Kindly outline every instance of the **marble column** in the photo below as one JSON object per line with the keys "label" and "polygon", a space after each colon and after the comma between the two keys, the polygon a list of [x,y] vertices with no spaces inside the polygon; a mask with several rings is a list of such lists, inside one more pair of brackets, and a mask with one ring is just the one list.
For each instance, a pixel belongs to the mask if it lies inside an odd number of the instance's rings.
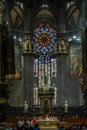
{"label": "marble column", "polygon": [[33,103],[33,89],[34,85],[33,70],[33,55],[32,54],[27,52],[28,53],[23,53],[23,87],[24,99],[25,102],[25,99],[30,107]]}

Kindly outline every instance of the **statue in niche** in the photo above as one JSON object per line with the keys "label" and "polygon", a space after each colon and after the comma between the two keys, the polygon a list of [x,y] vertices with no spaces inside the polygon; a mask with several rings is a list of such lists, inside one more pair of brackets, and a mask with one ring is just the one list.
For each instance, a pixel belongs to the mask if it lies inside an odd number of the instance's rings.
{"label": "statue in niche", "polygon": [[26,40],[25,45],[26,45],[26,49],[25,47],[26,51],[29,51],[29,40]]}
{"label": "statue in niche", "polygon": [[29,36],[28,38],[25,37],[23,42],[22,43],[22,50],[29,52],[33,51],[32,50],[32,43]]}
{"label": "statue in niche", "polygon": [[27,51],[31,52],[32,50],[31,42],[30,37],[26,40],[25,44],[26,42],[26,51]]}
{"label": "statue in niche", "polygon": [[66,52],[66,50],[65,41],[63,40],[61,40],[61,52]]}

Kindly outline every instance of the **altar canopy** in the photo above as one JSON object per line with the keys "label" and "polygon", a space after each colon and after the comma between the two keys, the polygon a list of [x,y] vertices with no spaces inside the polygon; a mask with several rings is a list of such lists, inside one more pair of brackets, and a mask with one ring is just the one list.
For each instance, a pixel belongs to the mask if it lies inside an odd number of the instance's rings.
{"label": "altar canopy", "polygon": [[44,86],[39,89],[39,93],[40,103],[40,112],[42,115],[46,114],[44,115],[48,114],[52,114],[53,113],[52,102],[52,101],[54,97],[54,89],[50,86],[52,85],[46,84]]}

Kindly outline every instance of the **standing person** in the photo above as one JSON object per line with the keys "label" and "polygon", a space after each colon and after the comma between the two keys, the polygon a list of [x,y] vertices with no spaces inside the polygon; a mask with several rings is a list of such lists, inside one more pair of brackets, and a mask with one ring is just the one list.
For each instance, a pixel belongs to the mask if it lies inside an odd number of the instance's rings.
{"label": "standing person", "polygon": [[34,126],[34,130],[40,130],[38,123],[35,123]]}
{"label": "standing person", "polygon": [[31,122],[33,125],[37,123],[37,121],[36,117],[34,117]]}
{"label": "standing person", "polygon": [[34,125],[31,121],[30,126],[30,130],[34,130]]}
{"label": "standing person", "polygon": [[23,130],[30,130],[27,122],[26,124],[25,122]]}
{"label": "standing person", "polygon": [[30,128],[30,121],[28,119],[26,122]]}
{"label": "standing person", "polygon": [[58,130],[65,130],[65,128],[61,123],[58,128]]}

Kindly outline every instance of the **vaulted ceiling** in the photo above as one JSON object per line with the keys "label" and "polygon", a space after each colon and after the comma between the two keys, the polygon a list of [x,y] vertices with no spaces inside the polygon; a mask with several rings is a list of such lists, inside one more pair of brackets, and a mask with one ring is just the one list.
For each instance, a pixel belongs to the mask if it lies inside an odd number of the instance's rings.
{"label": "vaulted ceiling", "polygon": [[[40,5],[46,4],[51,6],[51,4],[53,9],[53,6],[55,10],[55,6],[57,8],[62,8],[67,1],[68,0],[10,0],[12,1],[8,0],[8,6],[10,13],[9,12],[10,16],[11,28],[14,28],[15,30],[19,30],[17,29],[21,30],[22,29],[23,31],[24,25],[24,19],[25,19],[24,15],[25,17],[24,13],[26,9],[26,5],[28,9],[28,6],[30,8],[34,8],[32,7],[38,8],[42,6]],[[24,6],[24,8],[22,9],[20,5],[21,5],[22,2]]]}
{"label": "vaulted ceiling", "polygon": [[[41,8],[41,5],[45,4],[49,5],[54,12],[54,13],[58,13],[58,10],[55,10],[56,7],[56,9],[65,7],[63,6],[66,5],[67,2],[73,1],[77,2],[82,0],[8,0],[7,2],[9,10],[8,14],[9,12],[9,15],[11,24],[10,25],[12,26],[9,26],[13,29],[11,30],[15,30],[15,32],[17,31],[18,33],[20,29],[22,31],[24,30],[25,22],[25,14],[26,16],[28,15],[24,13],[26,12],[24,11],[28,8],[32,8],[33,10],[32,14],[34,17],[34,13],[35,13],[37,14],[39,10],[37,10],[40,6]],[[68,25],[70,30],[71,26],[73,26],[74,22],[77,28],[79,18],[77,16],[79,13],[77,12],[78,13],[76,16],[76,12],[75,15],[74,14],[75,19],[74,17],[75,20],[72,20],[73,18],[71,17],[72,19],[71,20],[70,24],[67,24],[67,27]],[[21,3],[23,3],[24,7],[24,8],[21,7]],[[67,19],[68,23],[69,23],[69,22]],[[6,7],[7,9],[7,4]],[[26,9],[26,5],[27,7]]]}

